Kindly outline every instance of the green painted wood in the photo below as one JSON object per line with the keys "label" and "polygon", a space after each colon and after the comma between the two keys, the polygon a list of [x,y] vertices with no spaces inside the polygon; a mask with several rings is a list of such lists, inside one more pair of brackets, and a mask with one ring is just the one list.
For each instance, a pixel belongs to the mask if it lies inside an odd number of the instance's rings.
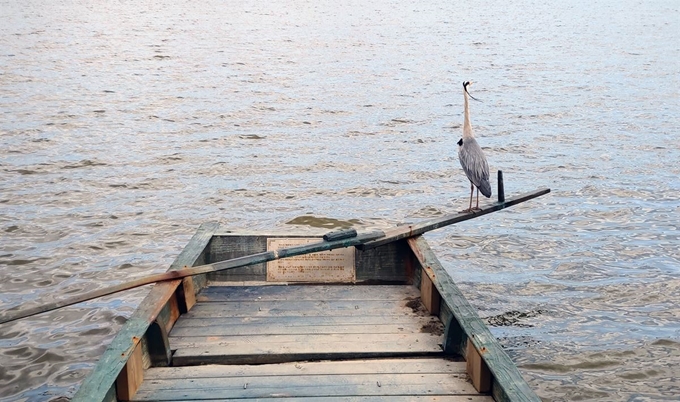
{"label": "green painted wood", "polygon": [[[494,376],[494,393],[499,401],[527,401],[536,402],[541,401],[523,378],[515,365],[479,317],[476,311],[465,298],[450,276],[442,266],[425,240],[421,235],[408,241],[423,268],[433,272],[432,280],[447,308],[452,314],[449,326],[458,325],[480,354]],[[451,334],[451,338],[455,339],[455,335]]]}
{"label": "green painted wood", "polygon": [[503,202],[497,202],[490,205],[484,206],[478,211],[468,212],[464,212],[426,220],[413,224],[399,226],[385,232],[385,236],[369,242],[356,246],[363,250],[367,250],[393,242],[400,239],[410,238],[424,233],[433,230],[457,223],[472,219],[516,205],[549,193],[550,189],[545,188],[526,193],[510,198]]}
{"label": "green painted wood", "polygon": [[[90,375],[84,380],[72,401],[83,402],[88,402],[105,400],[107,394],[111,393],[117,378],[132,352],[162,309],[167,301],[167,295],[173,293],[182,281],[175,280],[156,284],[141,303],[107,348]],[[170,270],[174,270],[193,265],[204,251],[213,234],[219,225],[215,222],[203,223],[187,245],[171,265]]]}
{"label": "green painted wood", "polygon": [[453,361],[442,358],[410,358],[408,359],[384,359],[306,362],[296,362],[277,364],[253,365],[209,365],[176,367],[150,368],[145,375],[145,380],[176,380],[200,378],[217,378],[263,376],[290,376],[309,375],[390,373],[395,374],[447,374],[465,374],[467,364],[463,361]]}
{"label": "green painted wood", "polygon": [[189,381],[167,380],[153,380],[145,382],[135,396],[135,400],[168,400],[236,398],[352,396],[429,395],[479,395],[466,379],[465,375],[445,374],[373,374],[360,375],[345,374],[335,375],[294,376],[284,377],[275,376],[263,377],[220,378],[194,379]]}

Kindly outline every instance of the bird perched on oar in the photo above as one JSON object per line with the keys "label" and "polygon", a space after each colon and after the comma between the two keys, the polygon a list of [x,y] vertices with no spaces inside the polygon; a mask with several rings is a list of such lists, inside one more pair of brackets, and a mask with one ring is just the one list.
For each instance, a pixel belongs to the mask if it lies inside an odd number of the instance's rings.
{"label": "bird perched on oar", "polygon": [[[467,81],[463,83],[464,105],[464,116],[463,137],[458,143],[459,147],[458,154],[461,165],[471,184],[471,191],[469,208],[461,212],[470,212],[475,210],[479,210],[479,194],[480,190],[485,197],[490,198],[492,193],[489,178],[489,166],[486,158],[481,148],[473,135],[470,121],[468,100],[468,96],[473,99],[478,100],[468,94],[468,88],[472,83]],[[475,186],[477,189],[477,201],[475,209],[472,208],[472,200]]]}

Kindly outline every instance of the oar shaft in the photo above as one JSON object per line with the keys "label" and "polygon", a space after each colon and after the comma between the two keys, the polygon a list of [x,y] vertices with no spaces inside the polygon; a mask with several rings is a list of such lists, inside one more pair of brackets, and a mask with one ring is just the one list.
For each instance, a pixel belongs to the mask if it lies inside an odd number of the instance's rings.
{"label": "oar shaft", "polygon": [[550,188],[544,188],[535,191],[519,195],[508,199],[503,202],[497,202],[472,212],[464,212],[456,214],[448,215],[437,218],[426,220],[412,224],[399,226],[385,232],[385,236],[381,238],[366,243],[358,247],[359,249],[366,250],[374,248],[394,241],[419,235],[429,231],[482,216],[532,199],[546,194],[550,192]]}
{"label": "oar shaft", "polygon": [[141,278],[85,293],[63,300],[49,303],[26,309],[19,307],[18,311],[5,311],[0,318],[0,324],[9,322],[39,314],[111,294],[157,282],[171,280],[176,280],[195,275],[237,268],[275,260],[282,258],[313,253],[359,245],[384,236],[384,232],[376,231],[358,235],[354,237],[331,241],[325,241],[244,256],[216,263],[170,271]]}
{"label": "oar shaft", "polygon": [[174,270],[133,280],[116,285],[92,291],[60,301],[45,304],[30,308],[23,308],[19,307],[13,310],[3,312],[0,316],[0,324],[13,321],[122,291],[161,281],[174,280],[196,275],[253,265],[283,258],[354,246],[363,249],[368,249],[401,239],[414,236],[449,225],[467,220],[512,206],[548,193],[551,190],[546,188],[514,197],[502,202],[495,203],[475,212],[455,214],[423,221],[416,224],[400,226],[386,232],[378,231],[363,234],[353,237],[315,243],[249,255],[215,263],[194,267],[186,267],[181,270]]}

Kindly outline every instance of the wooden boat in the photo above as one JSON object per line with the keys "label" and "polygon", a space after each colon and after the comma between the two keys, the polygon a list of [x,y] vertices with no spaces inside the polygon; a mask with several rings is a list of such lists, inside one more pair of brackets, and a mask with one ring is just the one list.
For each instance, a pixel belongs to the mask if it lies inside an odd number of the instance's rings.
{"label": "wooden boat", "polygon": [[[171,266],[170,272],[183,272],[199,265],[201,274],[157,283],[121,330],[72,400],[77,401],[122,401],[267,400],[277,398],[299,401],[539,401],[533,391],[443,268],[421,234],[428,230],[492,212],[548,192],[541,191],[499,202],[475,214],[460,214],[400,227],[377,235],[331,234],[324,239],[304,234],[231,233],[215,223],[203,224]],[[246,258],[249,265],[227,270],[215,269]],[[298,254],[285,260],[279,257]]]}

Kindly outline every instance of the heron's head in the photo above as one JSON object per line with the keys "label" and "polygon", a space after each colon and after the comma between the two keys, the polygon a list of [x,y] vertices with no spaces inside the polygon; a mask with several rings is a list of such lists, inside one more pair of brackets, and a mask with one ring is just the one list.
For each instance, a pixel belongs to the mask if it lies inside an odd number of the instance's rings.
{"label": "heron's head", "polygon": [[468,96],[474,100],[479,101],[479,100],[475,98],[471,95],[470,95],[468,91],[468,87],[472,85],[472,82],[468,81],[464,81],[466,82],[463,82],[463,87],[465,92]]}

